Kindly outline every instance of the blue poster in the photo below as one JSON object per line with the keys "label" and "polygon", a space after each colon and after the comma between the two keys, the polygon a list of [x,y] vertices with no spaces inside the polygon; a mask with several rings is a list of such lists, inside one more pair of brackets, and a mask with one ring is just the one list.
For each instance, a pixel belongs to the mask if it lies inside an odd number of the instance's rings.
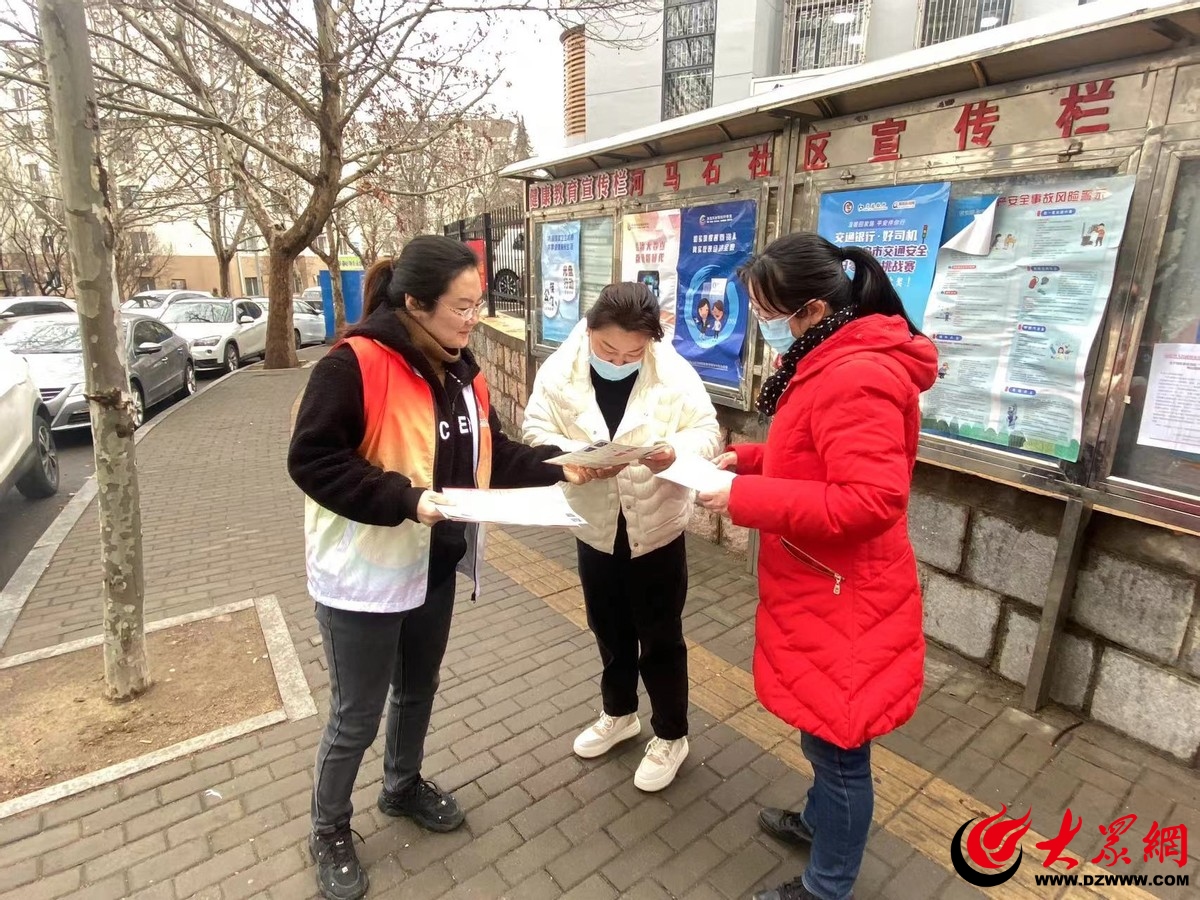
{"label": "blue poster", "polygon": [[756,220],[756,201],[737,201],[682,210],[680,230],[680,251],[677,265],[678,285],[673,346],[697,371],[706,383],[738,388],[743,378],[743,350],[750,313],[747,293],[736,277],[736,270],[754,252]]}
{"label": "blue poster", "polygon": [[942,182],[876,188],[823,194],[820,201],[818,233],[838,245],[858,245],[867,249],[879,260],[898,292],[911,319],[919,325],[922,321],[932,284],[950,195],[950,183]]}
{"label": "blue poster", "polygon": [[542,318],[542,342],[557,344],[563,342],[578,322],[580,314],[579,292],[580,240],[580,222],[548,223],[543,226],[541,254]]}

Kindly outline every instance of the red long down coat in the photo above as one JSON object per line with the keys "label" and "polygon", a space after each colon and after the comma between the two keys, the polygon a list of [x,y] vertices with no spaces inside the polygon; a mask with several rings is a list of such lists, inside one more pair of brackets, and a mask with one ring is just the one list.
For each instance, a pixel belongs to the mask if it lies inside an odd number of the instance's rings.
{"label": "red long down coat", "polygon": [[735,446],[738,476],[732,483],[729,509],[733,522],[761,530],[754,680],[762,705],[788,723],[844,748],[854,748],[903,724],[914,713],[923,683],[924,644],[920,590],[906,514],[920,428],[919,394],[933,385],[938,357],[930,340],[911,336],[902,318],[873,315],[847,324],[803,359],[781,398],[765,444]]}

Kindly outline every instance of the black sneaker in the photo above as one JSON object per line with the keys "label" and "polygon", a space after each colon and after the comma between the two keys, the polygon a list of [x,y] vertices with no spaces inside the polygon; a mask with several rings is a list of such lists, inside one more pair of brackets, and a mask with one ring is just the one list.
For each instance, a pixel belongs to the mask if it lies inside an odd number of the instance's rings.
{"label": "black sneaker", "polygon": [[821,900],[816,895],[812,893],[804,886],[801,878],[796,878],[773,889],[756,892],[753,896],[753,900]]}
{"label": "black sneaker", "polygon": [[774,808],[765,808],[760,811],[758,818],[759,823],[763,830],[780,840],[796,846],[806,846],[811,844],[813,839],[813,833],[804,822],[801,813],[797,812]]}
{"label": "black sneaker", "polygon": [[369,884],[367,873],[360,865],[353,844],[354,833],[347,827],[327,835],[310,834],[309,843],[310,854],[317,867],[317,883],[320,894],[326,900],[358,900],[366,895]]}
{"label": "black sneaker", "polygon": [[385,814],[394,817],[408,817],[429,831],[444,833],[454,831],[464,823],[465,816],[452,794],[443,791],[431,781],[419,779],[410,786],[394,793],[383,789],[378,800],[378,807]]}

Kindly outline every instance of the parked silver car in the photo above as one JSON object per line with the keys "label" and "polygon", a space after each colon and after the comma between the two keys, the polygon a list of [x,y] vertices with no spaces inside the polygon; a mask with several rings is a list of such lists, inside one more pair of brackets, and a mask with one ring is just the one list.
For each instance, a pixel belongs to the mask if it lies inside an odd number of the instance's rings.
{"label": "parked silver car", "polygon": [[[88,404],[84,394],[84,368],[80,327],[77,316],[72,314],[54,314],[20,320],[0,336],[0,344],[26,360],[51,418],[51,427],[56,430],[90,427]],[[158,321],[147,317],[121,313],[127,357],[126,364],[133,396],[135,425],[141,426],[146,410],[164,401],[193,394],[196,389],[196,377],[187,342]]]}

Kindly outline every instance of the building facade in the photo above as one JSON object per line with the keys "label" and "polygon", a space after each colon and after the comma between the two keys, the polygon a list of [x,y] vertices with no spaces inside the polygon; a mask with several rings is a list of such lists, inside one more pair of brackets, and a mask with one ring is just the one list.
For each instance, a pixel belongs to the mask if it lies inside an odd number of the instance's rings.
{"label": "building facade", "polygon": [[[566,94],[568,142],[593,141],[743,98],[848,66],[881,60],[922,47],[1013,24],[1082,5],[1081,0],[662,0],[657,12],[628,17],[604,26],[604,30],[564,35],[568,71]],[[1125,0],[1099,0],[1107,5],[1128,5]]]}

